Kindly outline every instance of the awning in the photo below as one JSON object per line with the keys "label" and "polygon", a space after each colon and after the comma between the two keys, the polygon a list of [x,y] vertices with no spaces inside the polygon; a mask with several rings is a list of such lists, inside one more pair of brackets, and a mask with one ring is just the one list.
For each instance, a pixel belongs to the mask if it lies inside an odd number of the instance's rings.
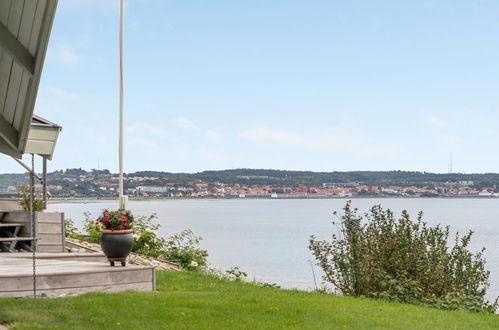
{"label": "awning", "polygon": [[46,144],[31,142],[39,139],[39,134],[35,132],[29,133],[32,127],[40,128],[41,124],[44,129],[53,124],[43,124],[44,120],[40,120],[33,116],[35,102],[50,34],[57,4],[57,0],[1,0],[0,5],[0,152],[19,158],[25,153],[36,153],[51,159],[53,150],[49,153]]}

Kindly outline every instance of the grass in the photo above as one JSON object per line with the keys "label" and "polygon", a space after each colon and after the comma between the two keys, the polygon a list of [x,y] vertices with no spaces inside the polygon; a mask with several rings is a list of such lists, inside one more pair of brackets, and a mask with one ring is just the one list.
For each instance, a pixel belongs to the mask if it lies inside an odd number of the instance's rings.
{"label": "grass", "polygon": [[0,323],[16,329],[106,329],[110,328],[141,329],[277,329],[281,328],[300,329],[476,329],[499,328],[499,316],[475,313],[443,311],[411,305],[346,297],[337,297],[319,293],[312,293],[255,286],[254,284],[222,280],[196,273],[158,271],[158,292],[91,293],[76,297],[57,298],[53,299],[43,298],[38,299],[26,298],[20,299],[8,298],[0,299]]}

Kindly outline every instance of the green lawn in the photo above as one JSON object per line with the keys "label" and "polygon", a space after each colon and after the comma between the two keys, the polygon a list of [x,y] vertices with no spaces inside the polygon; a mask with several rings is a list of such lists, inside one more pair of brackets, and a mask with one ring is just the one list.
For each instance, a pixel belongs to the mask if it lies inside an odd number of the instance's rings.
{"label": "green lawn", "polygon": [[279,328],[314,329],[384,329],[388,328],[401,329],[476,329],[499,328],[499,316],[461,312],[450,312],[396,303],[391,303],[358,298],[338,297],[322,294],[260,287],[250,284],[217,279],[196,273],[182,272],[158,272],[158,292],[150,293],[126,292],[114,294],[94,293],[81,296],[52,299],[45,298],[35,299],[0,299],[0,324],[7,324],[14,328],[98,329],[111,328],[141,329],[218,329],[222,328],[271,329]]}

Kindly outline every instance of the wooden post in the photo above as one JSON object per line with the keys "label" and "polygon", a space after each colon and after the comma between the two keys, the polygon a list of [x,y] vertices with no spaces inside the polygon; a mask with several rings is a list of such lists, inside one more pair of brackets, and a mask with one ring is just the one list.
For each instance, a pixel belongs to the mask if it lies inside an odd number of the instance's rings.
{"label": "wooden post", "polygon": [[43,172],[42,177],[43,175],[43,196],[43,209],[46,210],[47,208],[47,161],[46,157],[43,157]]}

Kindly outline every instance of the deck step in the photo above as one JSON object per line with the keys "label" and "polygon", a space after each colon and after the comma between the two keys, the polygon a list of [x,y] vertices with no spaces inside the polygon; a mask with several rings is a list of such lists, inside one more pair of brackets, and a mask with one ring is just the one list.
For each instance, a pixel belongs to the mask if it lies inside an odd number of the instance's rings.
{"label": "deck step", "polygon": [[0,242],[5,242],[22,241],[31,241],[35,238],[31,237],[10,237],[4,238],[6,237],[1,237],[0,240]]}
{"label": "deck step", "polygon": [[[36,255],[36,259],[48,259],[52,260],[75,261],[94,262],[98,262],[105,263],[107,266],[108,262],[107,258],[102,252],[84,253],[41,253],[37,252]],[[32,252],[18,252],[16,253],[12,253],[8,255],[8,258],[19,258],[32,259]]]}
{"label": "deck step", "polygon": [[[106,263],[57,260],[45,260],[37,260],[37,273],[36,278],[37,294],[52,297],[63,295],[71,295],[94,291],[109,292],[128,290],[155,291],[155,267],[129,265],[125,267],[111,267]],[[20,258],[0,257],[0,297],[25,297],[33,294],[32,261],[28,259]]]}

